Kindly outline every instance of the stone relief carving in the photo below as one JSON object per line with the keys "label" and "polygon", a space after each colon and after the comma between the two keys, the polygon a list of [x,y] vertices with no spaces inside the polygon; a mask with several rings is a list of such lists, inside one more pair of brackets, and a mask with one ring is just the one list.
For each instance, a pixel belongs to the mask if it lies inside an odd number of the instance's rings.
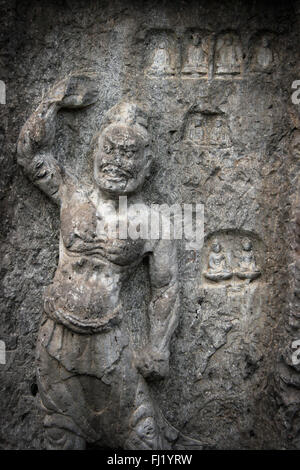
{"label": "stone relief carving", "polygon": [[199,255],[198,251],[194,250],[185,250],[183,256],[183,264],[182,277],[187,280],[190,279],[195,279],[198,277],[199,267]]}
{"label": "stone relief carving", "polygon": [[269,73],[273,70],[275,58],[275,55],[272,46],[272,39],[270,35],[263,35],[257,39],[254,46],[253,54],[251,62],[251,70],[255,72],[262,72]]}
{"label": "stone relief carving", "polygon": [[214,67],[216,75],[235,75],[241,73],[242,61],[242,50],[241,45],[239,39],[236,34],[230,33],[226,33],[218,38],[216,43],[215,50],[215,62]]}
{"label": "stone relief carving", "polygon": [[228,125],[224,116],[217,114],[194,113],[188,119],[185,135],[185,139],[190,140],[196,144],[204,146],[217,145],[220,147],[229,147],[231,144],[231,140]]}
{"label": "stone relief carving", "polygon": [[[222,285],[224,281],[231,280],[234,284],[242,282],[241,288],[245,282],[249,283],[258,278],[261,274],[261,269],[257,266],[253,247],[253,243],[250,238],[246,237],[242,238],[238,234],[229,236],[221,235],[223,239],[223,243],[219,242],[219,238],[214,238],[206,255],[205,268],[203,272],[204,278],[212,285]],[[224,285],[229,285],[227,281]]]}
{"label": "stone relief carving", "polygon": [[212,245],[211,250],[209,257],[208,264],[208,270],[204,274],[205,277],[213,281],[217,281],[229,279],[231,278],[233,273],[228,269],[227,264],[226,256],[224,255],[222,247],[220,243],[216,240]]}
{"label": "stone relief carving", "polygon": [[200,33],[192,32],[190,42],[185,52],[185,59],[183,64],[182,71],[183,76],[191,78],[196,78],[200,76],[207,75],[208,71],[208,62],[210,46],[210,41],[208,37],[201,37]]}
{"label": "stone relief carving", "polygon": [[[150,78],[161,79],[159,78],[204,79],[223,78],[238,79],[242,78],[244,72],[269,73],[273,71],[277,56],[273,47],[273,33],[258,32],[250,41],[249,50],[243,55],[241,42],[237,32],[229,32],[218,35],[206,32],[193,30],[183,34],[177,33],[178,41],[174,40],[174,31],[160,31],[150,31],[151,50],[147,53],[148,59],[144,74]],[[244,65],[244,57],[249,57],[247,58]]]}
{"label": "stone relief carving", "polygon": [[220,117],[216,117],[213,128],[211,129],[210,136],[210,142],[215,145],[224,146],[226,147],[230,145],[229,129],[228,128],[226,121]]}
{"label": "stone relief carving", "polygon": [[[52,150],[54,144],[57,115],[60,109],[78,109],[92,105],[98,99],[94,77],[85,73],[71,75],[54,86],[22,128],[18,142],[18,161],[34,184],[59,205],[61,222],[58,266],[52,283],[47,287],[44,297],[44,312],[37,343],[37,377],[42,407],[45,414],[44,422],[47,449],[84,449],[87,443],[95,443],[102,447],[133,449],[169,449],[200,448],[200,442],[185,437],[167,422],[152,397],[148,381],[166,377],[169,367],[169,343],[178,321],[179,306],[177,256],[175,243],[169,240],[135,240],[109,237],[104,229],[111,220],[113,211],[120,195],[128,196],[128,208],[136,201],[142,202],[141,188],[150,168],[152,159],[146,115],[136,103],[120,103],[107,112],[99,132],[93,137],[91,149],[94,160],[94,185],[90,188],[83,186],[78,176],[71,174],[55,160]],[[147,346],[138,351],[132,346],[131,334],[124,325],[123,287],[126,281],[147,255],[148,259],[152,296],[148,309],[150,329]],[[167,63],[165,52],[161,49],[155,61],[165,67]]]}
{"label": "stone relief carving", "polygon": [[235,272],[237,276],[241,279],[248,279],[252,280],[260,276],[261,273],[259,269],[257,268],[254,254],[253,253],[253,249],[252,242],[248,239],[244,239],[242,242],[242,252],[240,258],[240,262],[239,262],[237,271]]}
{"label": "stone relief carving", "polygon": [[161,39],[157,47],[156,47],[151,55],[151,62],[149,67],[147,68],[146,73],[149,77],[162,77],[166,76],[166,77],[174,75],[175,71],[173,64],[172,52],[171,54],[169,43],[167,39]]}

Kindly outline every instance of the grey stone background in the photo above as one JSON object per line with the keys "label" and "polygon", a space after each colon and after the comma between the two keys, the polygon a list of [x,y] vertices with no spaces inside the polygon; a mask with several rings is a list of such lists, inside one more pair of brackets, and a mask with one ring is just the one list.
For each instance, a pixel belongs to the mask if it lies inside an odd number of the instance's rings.
{"label": "grey stone background", "polygon": [[[279,449],[300,447],[300,373],[290,362],[290,341],[300,337],[297,313],[297,262],[298,251],[297,224],[299,184],[298,107],[291,103],[291,83],[299,77],[299,31],[300,9],[297,2],[233,1],[108,1],[0,0],[0,78],[7,84],[7,105],[0,105],[1,190],[1,301],[0,338],[6,342],[7,364],[0,366],[0,447],[4,449],[39,449],[43,447],[43,435],[35,377],[34,356],[36,337],[42,310],[42,292],[53,277],[58,257],[59,210],[26,179],[16,162],[16,143],[20,129],[43,95],[56,80],[77,69],[91,69],[97,73],[99,84],[99,100],[95,107],[78,112],[64,111],[60,114],[55,147],[56,157],[86,182],[90,178],[89,144],[106,110],[123,98],[135,99],[149,111],[155,161],[151,177],[144,189],[148,201],[158,203],[203,203],[205,207],[205,242],[202,250],[193,256],[180,247],[181,319],[171,344],[171,372],[169,378],[151,387],[168,421],[184,433],[203,442],[209,449]],[[224,32],[234,31],[240,38],[243,54],[243,71],[239,77],[186,79],[179,73],[188,35],[193,30],[204,31],[214,39]],[[211,241],[216,238],[237,257],[241,240],[246,234],[253,242],[255,256],[263,275],[248,285],[222,284],[212,287],[203,277]],[[142,266],[132,282],[133,290],[127,289],[131,305],[126,318],[137,343],[143,342],[147,330],[146,307],[149,296],[146,266]],[[197,115],[223,117],[231,143],[227,146],[198,143],[187,138],[188,125]],[[166,34],[172,43],[176,72],[172,78],[149,78],[145,72],[155,39]],[[274,55],[273,69],[267,73],[254,72],[251,67],[256,41],[263,33],[271,36]]]}

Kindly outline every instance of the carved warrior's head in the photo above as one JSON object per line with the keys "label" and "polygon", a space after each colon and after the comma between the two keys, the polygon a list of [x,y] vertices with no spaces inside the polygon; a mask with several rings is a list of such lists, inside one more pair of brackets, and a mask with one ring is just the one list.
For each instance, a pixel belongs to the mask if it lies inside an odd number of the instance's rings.
{"label": "carved warrior's head", "polygon": [[115,106],[108,111],[104,117],[100,130],[93,138],[92,149],[94,160],[94,175],[95,181],[100,188],[104,191],[115,195],[130,194],[136,191],[143,183],[148,174],[151,165],[150,142],[149,135],[147,130],[148,124],[148,120],[146,114],[137,104],[124,102]]}

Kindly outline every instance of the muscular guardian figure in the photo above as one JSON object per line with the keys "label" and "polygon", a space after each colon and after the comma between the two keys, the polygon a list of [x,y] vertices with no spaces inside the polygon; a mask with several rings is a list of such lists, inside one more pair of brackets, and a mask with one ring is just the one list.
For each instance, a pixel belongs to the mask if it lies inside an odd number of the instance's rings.
{"label": "muscular guardian figure", "polygon": [[[164,377],[168,373],[169,353],[169,342],[178,320],[178,284],[175,242],[168,240],[136,240],[108,236],[105,226],[110,222],[120,196],[128,196],[128,207],[142,199],[136,194],[142,186],[151,164],[150,144],[145,114],[136,104],[122,103],[114,107],[106,114],[99,132],[93,137],[92,150],[94,161],[94,189],[85,188],[75,176],[67,172],[54,158],[51,150],[55,139],[55,125],[58,111],[63,108],[81,108],[93,104],[97,97],[93,79],[86,74],[73,74],[54,86],[22,128],[18,143],[18,161],[34,184],[46,193],[60,208],[61,223],[58,266],[52,283],[47,287],[44,298],[44,313],[40,329],[37,348],[37,369],[38,385],[45,416],[44,421],[47,449],[84,449],[87,443],[95,443],[102,447],[133,449],[164,449],[197,447],[196,441],[183,436],[165,420],[151,396],[147,380]],[[124,326],[122,301],[126,282],[145,256],[149,257],[149,266],[152,298],[148,310],[150,329],[147,347],[139,352],[134,350],[130,334]]]}

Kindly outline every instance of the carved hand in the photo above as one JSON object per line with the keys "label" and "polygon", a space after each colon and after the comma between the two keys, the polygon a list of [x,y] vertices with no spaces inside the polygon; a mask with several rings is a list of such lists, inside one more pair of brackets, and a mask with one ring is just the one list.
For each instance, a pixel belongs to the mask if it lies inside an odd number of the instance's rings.
{"label": "carved hand", "polygon": [[82,108],[91,105],[97,101],[98,93],[96,85],[95,78],[92,74],[84,73],[74,73],[54,85],[44,101],[46,103],[56,103],[61,108],[67,108],[71,109],[76,108]]}
{"label": "carved hand", "polygon": [[168,375],[169,371],[169,353],[161,353],[157,351],[154,351],[149,348],[140,352],[136,358],[135,363],[138,370],[143,376],[146,380],[157,380],[162,379]]}

